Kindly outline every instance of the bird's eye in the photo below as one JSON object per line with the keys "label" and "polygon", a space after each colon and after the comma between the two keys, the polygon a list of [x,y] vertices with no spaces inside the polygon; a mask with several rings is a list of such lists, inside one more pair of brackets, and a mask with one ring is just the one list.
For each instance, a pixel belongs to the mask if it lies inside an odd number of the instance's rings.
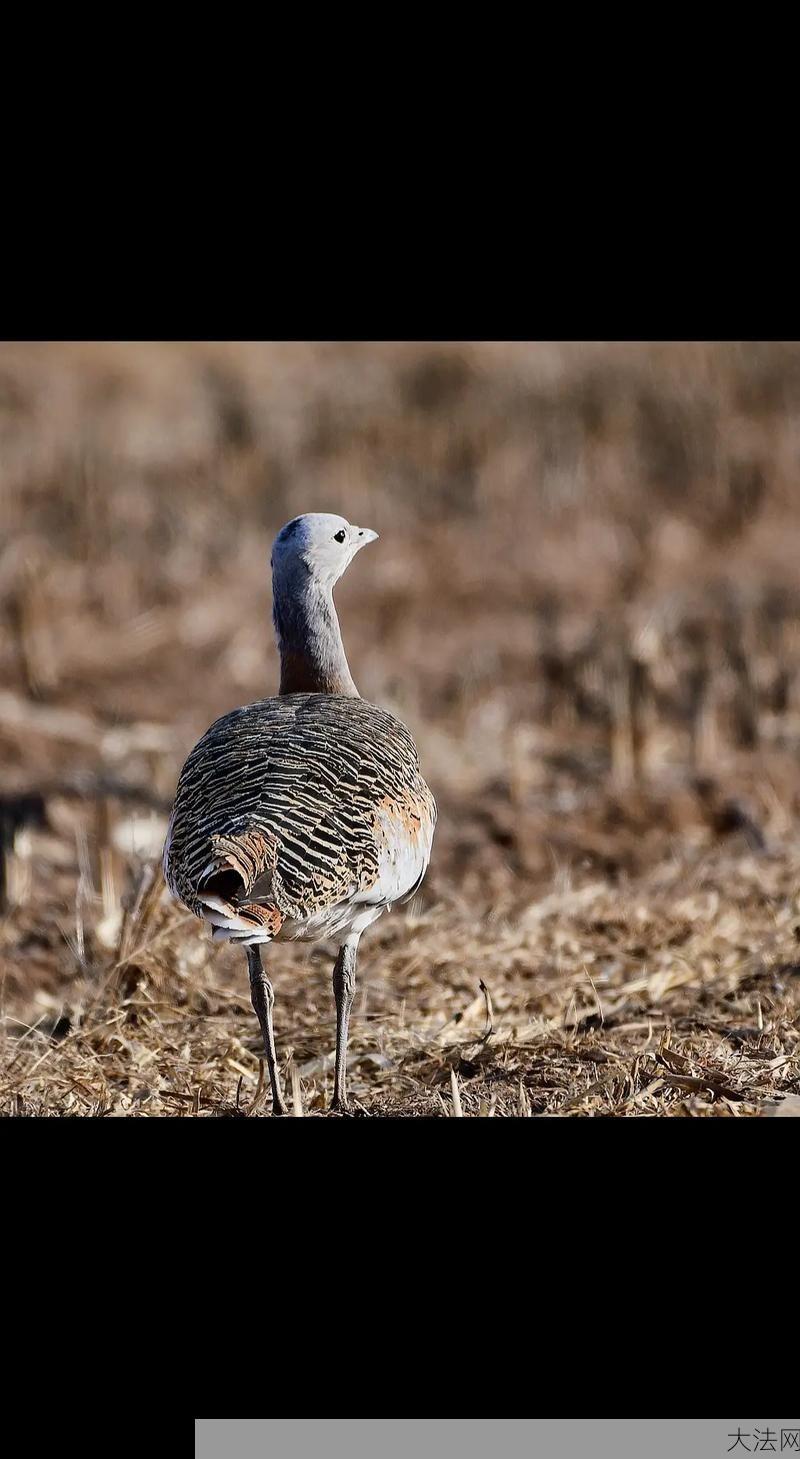
{"label": "bird's eye", "polygon": [[343,528],[334,535],[334,541],[341,543],[345,540],[346,534],[345,530]]}

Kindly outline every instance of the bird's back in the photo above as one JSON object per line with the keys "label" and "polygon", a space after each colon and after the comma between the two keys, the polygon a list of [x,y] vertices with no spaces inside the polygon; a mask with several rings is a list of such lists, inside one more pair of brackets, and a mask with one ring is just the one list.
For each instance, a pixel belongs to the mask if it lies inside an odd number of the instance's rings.
{"label": "bird's back", "polygon": [[410,893],[421,880],[428,863],[436,817],[435,802],[420,772],[416,748],[408,729],[391,714],[357,697],[314,693],[275,696],[235,710],[216,721],[192,750],[180,774],[164,855],[164,872],[171,891],[192,911],[211,920],[219,935],[266,941],[283,929],[292,935],[316,936],[343,925],[355,906],[385,906]]}

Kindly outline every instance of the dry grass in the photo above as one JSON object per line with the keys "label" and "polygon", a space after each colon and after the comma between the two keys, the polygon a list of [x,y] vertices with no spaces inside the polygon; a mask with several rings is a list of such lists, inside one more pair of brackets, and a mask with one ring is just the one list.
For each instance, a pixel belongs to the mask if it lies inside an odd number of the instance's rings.
{"label": "dry grass", "polygon": [[[430,878],[409,910],[386,917],[364,938],[350,1045],[350,1084],[357,1115],[747,1115],[798,1111],[800,792],[800,510],[800,348],[789,346],[514,346],[4,345],[0,350],[0,663],[1,1006],[0,1111],[13,1115],[239,1115],[268,1109],[242,953],[211,946],[199,924],[165,899],[156,865],[176,775],[185,753],[216,715],[275,686],[276,662],[269,621],[268,547],[273,532],[297,510],[336,509],[379,529],[382,542],[357,562],[337,593],[351,662],[362,694],[398,712],[413,729],[441,814]],[[273,949],[277,1041],[295,1114],[323,1114],[332,1091],[332,947]]]}

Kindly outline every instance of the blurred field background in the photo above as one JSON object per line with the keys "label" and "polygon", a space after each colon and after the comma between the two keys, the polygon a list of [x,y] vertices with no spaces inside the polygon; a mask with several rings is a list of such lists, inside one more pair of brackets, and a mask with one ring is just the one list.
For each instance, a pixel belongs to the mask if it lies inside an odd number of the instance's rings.
{"label": "blurred field background", "polygon": [[[0,1112],[10,1115],[260,1116],[267,1107],[243,953],[211,944],[202,925],[165,897],[158,864],[172,793],[183,758],[215,716],[277,689],[277,659],[270,618],[269,544],[282,523],[306,509],[338,512],[381,533],[336,589],[345,645],[361,694],[397,713],[411,728],[441,813],[429,876],[411,906],[386,916],[364,937],[350,1042],[350,1086],[357,1114],[711,1116],[786,1114],[800,1107],[798,1045],[800,904],[800,346],[792,344],[35,344],[0,345]],[[279,1054],[296,1113],[322,1114],[332,1091],[332,947],[277,944],[270,952]]]}

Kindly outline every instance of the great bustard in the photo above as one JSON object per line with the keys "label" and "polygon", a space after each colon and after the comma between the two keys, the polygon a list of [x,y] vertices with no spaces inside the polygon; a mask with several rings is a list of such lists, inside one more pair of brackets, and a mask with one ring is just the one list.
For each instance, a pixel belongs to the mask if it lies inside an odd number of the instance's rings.
{"label": "great bustard", "polygon": [[346,1050],[359,940],[364,930],[396,901],[409,899],[421,882],[429,863],[437,806],[420,772],[417,750],[408,729],[391,714],[361,699],[347,665],[332,588],[358,551],[378,535],[331,514],[313,513],[294,518],[278,534],[272,549],[273,615],[281,662],[280,694],[235,710],[216,721],[192,750],[180,774],[163,856],[165,878],[172,894],[212,925],[212,937],[242,944],[247,952],[252,1002],[262,1030],[275,1113],[286,1113],[278,1075],[272,1022],[273,988],[261,961],[260,946],[280,936],[313,940],[334,935],[340,942],[332,977],[337,1019],[333,1109],[346,1110]]}

